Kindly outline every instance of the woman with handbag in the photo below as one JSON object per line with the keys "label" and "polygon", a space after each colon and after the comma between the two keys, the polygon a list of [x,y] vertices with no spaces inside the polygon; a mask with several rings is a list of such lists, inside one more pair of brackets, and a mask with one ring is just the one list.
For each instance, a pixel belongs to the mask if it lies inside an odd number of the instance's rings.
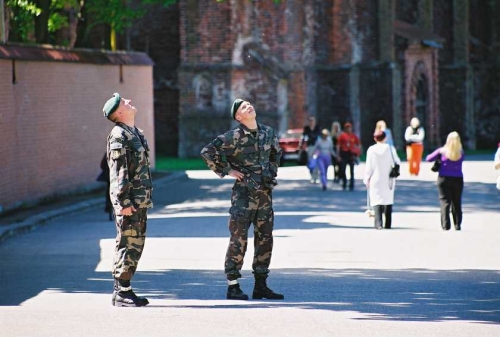
{"label": "woman with handbag", "polygon": [[[374,225],[377,230],[383,228],[390,229],[392,225],[392,206],[394,202],[395,180],[395,172],[400,164],[400,160],[394,147],[385,142],[386,138],[385,132],[381,130],[377,130],[374,134],[374,139],[376,143],[368,148],[367,152],[365,172],[363,181],[369,190],[369,195],[370,205],[373,209],[374,213]],[[383,227],[383,215],[385,216],[385,224]]]}
{"label": "woman with handbag", "polygon": [[462,216],[462,210],[461,203],[464,184],[463,178],[462,165],[464,158],[460,137],[457,132],[451,132],[447,137],[446,144],[442,147],[437,149],[426,157],[426,161],[430,162],[438,160],[438,164],[436,164],[439,173],[437,183],[440,204],[441,224],[443,230],[449,230],[451,226],[450,218],[449,214],[451,209],[455,230],[461,230]]}

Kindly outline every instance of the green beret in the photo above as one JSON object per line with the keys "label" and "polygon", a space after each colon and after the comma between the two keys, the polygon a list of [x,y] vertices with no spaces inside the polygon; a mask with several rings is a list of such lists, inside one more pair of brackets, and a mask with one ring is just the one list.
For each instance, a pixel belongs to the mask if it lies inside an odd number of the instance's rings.
{"label": "green beret", "polygon": [[244,101],[244,100],[237,98],[233,103],[231,109],[231,115],[233,119],[235,119],[235,115],[238,109]]}
{"label": "green beret", "polygon": [[104,117],[109,118],[109,117],[112,113],[116,111],[120,104],[121,98],[121,97],[118,93],[114,93],[112,97],[106,102],[103,108],[103,113]]}

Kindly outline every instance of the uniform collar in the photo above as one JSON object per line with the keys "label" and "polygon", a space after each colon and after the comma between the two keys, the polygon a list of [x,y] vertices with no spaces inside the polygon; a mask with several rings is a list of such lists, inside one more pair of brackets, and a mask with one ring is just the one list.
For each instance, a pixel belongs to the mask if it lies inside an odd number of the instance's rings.
{"label": "uniform collar", "polygon": [[[245,134],[251,134],[252,131],[244,125],[242,124],[239,125],[241,129],[242,129]],[[257,122],[257,131],[261,130],[260,129],[260,126]]]}
{"label": "uniform collar", "polygon": [[136,127],[137,126],[131,127],[123,123],[120,122],[116,123],[116,124],[125,129],[128,130],[133,133],[142,134],[142,130]]}

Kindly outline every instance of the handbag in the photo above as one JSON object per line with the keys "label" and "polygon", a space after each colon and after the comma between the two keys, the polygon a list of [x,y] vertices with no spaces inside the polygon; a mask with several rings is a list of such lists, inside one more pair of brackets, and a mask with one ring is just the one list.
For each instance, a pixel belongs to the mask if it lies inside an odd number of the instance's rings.
{"label": "handbag", "polygon": [[431,171],[435,172],[439,172],[441,165],[441,153],[440,153],[436,160],[434,162],[433,166],[431,167]]}
{"label": "handbag", "polygon": [[389,145],[390,149],[390,153],[392,158],[392,166],[389,175],[390,178],[397,178],[399,175],[400,177],[400,165],[395,162],[394,157],[392,151],[392,147],[393,146]]}
{"label": "handbag", "polygon": [[307,151],[303,149],[299,150],[299,156],[298,163],[300,165],[306,165],[308,161],[308,158]]}

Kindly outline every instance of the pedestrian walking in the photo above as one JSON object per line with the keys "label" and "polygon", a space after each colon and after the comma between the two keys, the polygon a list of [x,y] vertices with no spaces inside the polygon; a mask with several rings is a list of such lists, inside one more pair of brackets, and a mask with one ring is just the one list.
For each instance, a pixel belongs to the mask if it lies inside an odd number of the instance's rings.
{"label": "pedestrian walking", "polygon": [[240,123],[237,127],[225,133],[220,135],[202,149],[201,155],[210,169],[222,178],[228,175],[236,179],[232,191],[229,225],[230,239],[225,260],[225,271],[228,284],[227,299],[247,300],[248,296],[241,290],[238,280],[242,276],[240,272],[243,265],[245,253],[247,249],[249,227],[253,222],[254,228],[254,256],[252,266],[255,282],[252,299],[284,299],[284,295],[276,293],[268,287],[266,281],[268,277],[273,247],[273,235],[274,215],[272,199],[272,190],[277,183],[276,178],[282,152],[275,131],[268,126],[257,123],[255,109],[249,102],[237,98],[231,106],[231,117]]}
{"label": "pedestrian walking", "polygon": [[410,126],[408,126],[405,132],[407,159],[409,165],[409,169],[410,175],[418,176],[420,168],[420,164],[422,159],[424,148],[423,141],[424,143],[425,133],[424,128],[420,124],[420,122],[418,118],[415,117],[411,119]]}
{"label": "pedestrian walking", "polygon": [[456,132],[451,132],[447,137],[446,144],[442,147],[437,149],[426,157],[426,161],[430,162],[436,160],[440,161],[439,172],[437,180],[438,193],[440,202],[441,224],[443,230],[448,230],[451,228],[450,217],[450,208],[452,214],[455,230],[461,230],[462,218],[462,208],[461,204],[464,185],[462,166],[464,155],[459,134]]}
{"label": "pedestrian walking", "polygon": [[96,180],[99,181],[104,182],[106,183],[105,198],[105,205],[104,210],[108,215],[110,221],[114,220],[113,219],[113,209],[110,197],[110,182],[109,167],[107,161],[107,153],[104,153],[104,155],[101,161],[100,165],[101,169],[101,173],[99,175]]}
{"label": "pedestrian walking", "polygon": [[331,158],[335,156],[336,154],[333,148],[333,144],[331,138],[329,137],[329,133],[327,129],[323,129],[321,133],[321,137],[317,140],[314,148],[314,152],[317,157],[317,164],[319,169],[320,175],[320,179],[322,187],[322,191],[327,189],[327,175],[328,169],[331,164]]}
{"label": "pedestrian walking", "polygon": [[[496,152],[494,158],[494,166],[495,170],[499,170],[500,168],[500,143],[498,143],[497,151]],[[496,184],[496,188],[500,190],[500,174],[497,178]]]}
{"label": "pedestrian walking", "polygon": [[[341,126],[339,122],[335,120],[332,124],[331,129],[331,137],[333,145],[333,148],[335,149],[337,148],[338,140],[339,135],[340,137],[341,130]],[[337,158],[337,155],[333,156],[332,157],[332,161],[333,171],[334,177],[333,182],[337,184],[340,182],[340,162]]]}
{"label": "pedestrian walking", "polygon": [[343,190],[346,190],[347,183],[346,170],[347,166],[349,166],[350,172],[350,177],[349,190],[353,191],[354,187],[354,166],[357,162],[361,151],[361,146],[359,138],[352,132],[352,125],[349,121],[344,124],[344,131],[340,135],[338,139],[337,149],[336,147],[337,158],[340,162],[340,178],[342,181],[342,186]]}
{"label": "pedestrian walking", "polygon": [[310,183],[316,183],[318,178],[318,170],[317,165],[310,165],[309,161],[312,159],[314,152],[314,146],[320,134],[320,127],[316,123],[315,117],[311,116],[308,119],[308,125],[304,126],[303,133],[301,138],[301,142],[298,147],[301,148],[303,143],[305,142],[307,146],[308,164],[309,169],[311,178]]}
{"label": "pedestrian walking", "polygon": [[[400,160],[394,147],[386,143],[386,136],[385,132],[381,130],[377,130],[374,134],[374,139],[376,143],[368,148],[366,160],[365,172],[363,181],[368,190],[368,205],[373,208],[374,226],[377,230],[383,228],[390,229],[392,226],[392,210],[394,202],[394,194],[396,186],[396,179],[390,176],[391,171],[394,164],[400,164]],[[385,222],[383,220],[384,216]]]}
{"label": "pedestrian walking", "polygon": [[144,306],[150,303],[146,298],[137,296],[132,289],[131,281],[135,273],[144,248],[147,224],[147,209],[153,207],[152,196],[152,184],[149,157],[149,146],[142,130],[135,126],[135,117],[138,111],[132,104],[131,100],[123,98],[116,92],[105,104],[103,108],[104,116],[115,124],[107,139],[107,159],[110,175],[110,198],[114,209],[117,234],[112,273],[115,281],[111,304],[118,307]]}

